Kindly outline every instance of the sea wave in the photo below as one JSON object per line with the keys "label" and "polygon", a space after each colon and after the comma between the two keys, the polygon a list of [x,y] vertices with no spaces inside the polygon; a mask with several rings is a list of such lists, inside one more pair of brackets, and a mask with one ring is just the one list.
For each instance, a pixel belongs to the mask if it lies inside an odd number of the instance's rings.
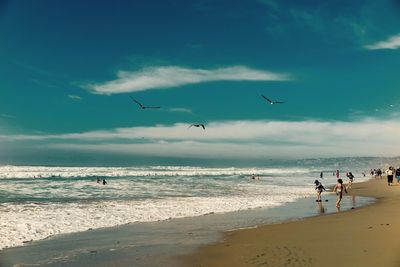
{"label": "sea wave", "polygon": [[299,188],[275,186],[259,188],[246,196],[242,195],[218,197],[173,197],[161,199],[149,199],[137,201],[125,201],[117,200],[94,202],[72,203],[6,203],[0,204],[1,223],[0,232],[0,249],[8,247],[19,246],[28,241],[39,240],[53,235],[84,231],[90,229],[114,226],[137,222],[146,222],[164,220],[175,218],[197,216],[212,213],[220,213],[250,209],[260,207],[273,207],[294,201],[299,198],[312,195],[313,191],[308,188]]}
{"label": "sea wave", "polygon": [[[322,181],[326,187],[336,182],[336,177],[328,173],[337,168],[342,170],[341,175],[345,174],[344,170],[352,170],[357,182],[369,179],[361,174],[369,167],[380,167],[379,162],[366,159],[345,160],[339,161],[318,159],[300,161],[292,165],[279,164],[279,166],[246,168],[232,167],[217,168],[184,166],[109,167],[18,166],[8,165],[0,166],[0,248],[22,245],[26,241],[42,239],[57,234],[76,232],[137,222],[157,221],[173,218],[197,216],[210,213],[220,213],[262,207],[272,207],[294,201],[299,198],[315,195],[313,183],[316,178],[320,179],[320,171],[326,172]],[[105,186],[96,182],[96,177],[106,178],[109,183]],[[250,179],[253,174],[258,175],[260,179]]]}
{"label": "sea wave", "polygon": [[250,175],[254,174],[261,175],[272,175],[298,174],[310,172],[308,168],[236,168],[232,167],[228,168],[210,168],[198,167],[176,166],[161,166],[139,167],[58,167],[36,166],[15,166],[8,165],[4,166],[0,166],[0,179],[4,179],[17,178],[21,179],[28,178],[53,178],[94,177],[98,176],[103,177],[146,177],[150,176],[154,177],[175,176],[216,176],[239,175]]}

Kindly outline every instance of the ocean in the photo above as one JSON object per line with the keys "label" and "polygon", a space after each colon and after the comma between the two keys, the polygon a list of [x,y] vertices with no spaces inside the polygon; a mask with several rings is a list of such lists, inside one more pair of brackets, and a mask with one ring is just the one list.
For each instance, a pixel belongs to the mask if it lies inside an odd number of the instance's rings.
{"label": "ocean", "polygon": [[[152,222],[211,214],[225,213],[260,208],[272,208],[296,201],[300,199],[315,196],[313,180],[318,179],[327,187],[337,182],[333,172],[338,168],[341,172],[341,177],[345,178],[345,172],[352,171],[356,182],[368,180],[370,168],[385,168],[399,159],[371,158],[343,158],[341,159],[317,159],[286,161],[275,161],[264,166],[248,167],[160,166],[107,167],[35,166],[16,166],[8,165],[0,166],[0,249],[24,245],[25,243],[61,234],[71,233],[134,223]],[[108,181],[106,185],[96,182],[97,178]],[[319,179],[321,170],[324,178]],[[257,179],[251,179],[254,174]]]}

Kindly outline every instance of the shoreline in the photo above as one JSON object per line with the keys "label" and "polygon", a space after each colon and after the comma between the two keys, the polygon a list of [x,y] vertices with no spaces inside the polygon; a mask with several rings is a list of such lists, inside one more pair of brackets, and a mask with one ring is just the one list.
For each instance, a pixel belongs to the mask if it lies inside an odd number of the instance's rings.
{"label": "shoreline", "polygon": [[[266,209],[264,208],[245,210],[220,214],[213,214],[148,223],[129,224],[120,226],[55,236],[50,238],[30,243],[20,247],[10,248],[0,251],[0,266],[8,266],[30,264],[36,264],[48,266],[57,266],[65,264],[69,266],[132,266],[127,262],[133,262],[139,266],[168,266],[175,267],[180,265],[175,256],[182,254],[192,253],[199,247],[218,242],[224,233],[241,229],[250,229],[261,225],[279,223],[286,221],[297,221],[307,217],[318,216],[321,212],[313,198],[302,198],[278,207]],[[374,199],[358,197],[356,204],[347,198],[342,208],[349,209],[355,204],[357,208],[364,205],[370,205]],[[327,194],[322,197],[328,199],[330,204],[334,204],[335,195]],[[335,209],[325,208],[324,213],[335,212]]]}
{"label": "shoreline", "polygon": [[[179,261],[185,266],[230,266],[234,267],[251,266],[338,266],[364,266],[369,267],[383,266],[388,267],[400,265],[400,256],[396,255],[400,247],[400,241],[395,237],[400,235],[400,230],[397,226],[400,222],[400,215],[395,213],[400,199],[400,185],[396,185],[388,187],[385,179],[372,179],[366,182],[353,183],[353,187],[349,193],[358,196],[372,197],[377,200],[374,204],[333,214],[328,214],[320,216],[308,217],[300,220],[260,226],[256,228],[225,232],[222,239],[215,243],[203,246],[191,254],[178,256]],[[334,207],[335,203],[328,204]]]}

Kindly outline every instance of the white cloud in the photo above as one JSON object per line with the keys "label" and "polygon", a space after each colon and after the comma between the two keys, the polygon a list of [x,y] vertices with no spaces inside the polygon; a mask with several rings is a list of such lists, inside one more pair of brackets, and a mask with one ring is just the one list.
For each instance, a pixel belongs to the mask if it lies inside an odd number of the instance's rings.
{"label": "white cloud", "polygon": [[187,108],[169,108],[168,111],[173,112],[177,112],[186,113],[193,114],[192,110]]}
{"label": "white cloud", "polygon": [[370,45],[366,45],[365,48],[368,49],[372,50],[385,49],[395,49],[400,48],[400,34],[393,36],[384,41],[381,41]]}
{"label": "white cloud", "polygon": [[162,89],[187,85],[205,82],[218,81],[281,81],[288,80],[289,76],[285,74],[281,74],[262,70],[257,70],[242,66],[235,66],[210,70],[202,69],[193,69],[176,66],[166,66],[162,67],[151,67],[135,72],[119,71],[117,74],[117,79],[98,84],[91,84],[86,87],[96,94],[112,94],[134,92],[156,89]]}
{"label": "white cloud", "polygon": [[400,154],[400,142],[395,133],[400,131],[400,120],[383,120],[366,119],[355,122],[347,122],[339,121],[331,122],[309,121],[298,122],[276,121],[238,121],[214,122],[206,125],[206,130],[195,128],[188,129],[188,124],[180,123],[169,126],[161,125],[150,127],[137,127],[56,135],[28,135],[0,136],[0,141],[21,141],[25,140],[42,141],[51,140],[53,148],[73,149],[78,151],[87,150],[91,151],[129,153],[129,154],[158,156],[222,158],[299,157],[338,156],[395,156]]}
{"label": "white cloud", "polygon": [[106,152],[132,154],[146,156],[157,156],[183,158],[189,157],[196,158],[238,159],[242,158],[251,159],[263,157],[288,156],[292,157],[299,154],[298,152],[307,153],[317,151],[304,146],[299,146],[293,149],[293,147],[283,146],[262,145],[253,143],[247,144],[241,144],[225,142],[223,143],[211,143],[192,141],[168,142],[164,142],[135,144],[101,144],[97,145],[91,144],[80,145],[74,144],[60,144],[52,145],[53,148],[58,148],[70,150],[98,152],[102,153]]}
{"label": "white cloud", "polygon": [[6,114],[0,114],[0,116],[8,119],[15,119],[16,117],[17,116]]}
{"label": "white cloud", "polygon": [[78,101],[82,100],[82,98],[81,97],[77,95],[73,95],[69,94],[68,97],[73,100]]}

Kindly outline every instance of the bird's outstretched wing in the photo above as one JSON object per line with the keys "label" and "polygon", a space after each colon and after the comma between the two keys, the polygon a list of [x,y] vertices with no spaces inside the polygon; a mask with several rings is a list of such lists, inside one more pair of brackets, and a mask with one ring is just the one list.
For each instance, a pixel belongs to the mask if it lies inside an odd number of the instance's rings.
{"label": "bird's outstretched wing", "polygon": [[145,108],[143,105],[132,97],[130,97],[132,100],[133,101],[141,107],[142,109]]}
{"label": "bird's outstretched wing", "polygon": [[269,99],[263,95],[260,95],[271,104],[282,104],[286,102],[280,101],[273,101]]}
{"label": "bird's outstretched wing", "polygon": [[261,95],[262,97],[270,103],[273,103],[273,101],[272,101],[263,95]]}
{"label": "bird's outstretched wing", "polygon": [[132,100],[133,101],[140,106],[141,109],[159,109],[162,107],[156,106],[145,106],[138,101],[132,97],[130,97]]}
{"label": "bird's outstretched wing", "polygon": [[154,109],[159,109],[162,107],[156,106],[145,106],[145,108]]}
{"label": "bird's outstretched wing", "polygon": [[204,131],[205,129],[205,128],[204,124],[191,124],[188,128],[188,129],[194,126],[195,127],[202,127]]}

